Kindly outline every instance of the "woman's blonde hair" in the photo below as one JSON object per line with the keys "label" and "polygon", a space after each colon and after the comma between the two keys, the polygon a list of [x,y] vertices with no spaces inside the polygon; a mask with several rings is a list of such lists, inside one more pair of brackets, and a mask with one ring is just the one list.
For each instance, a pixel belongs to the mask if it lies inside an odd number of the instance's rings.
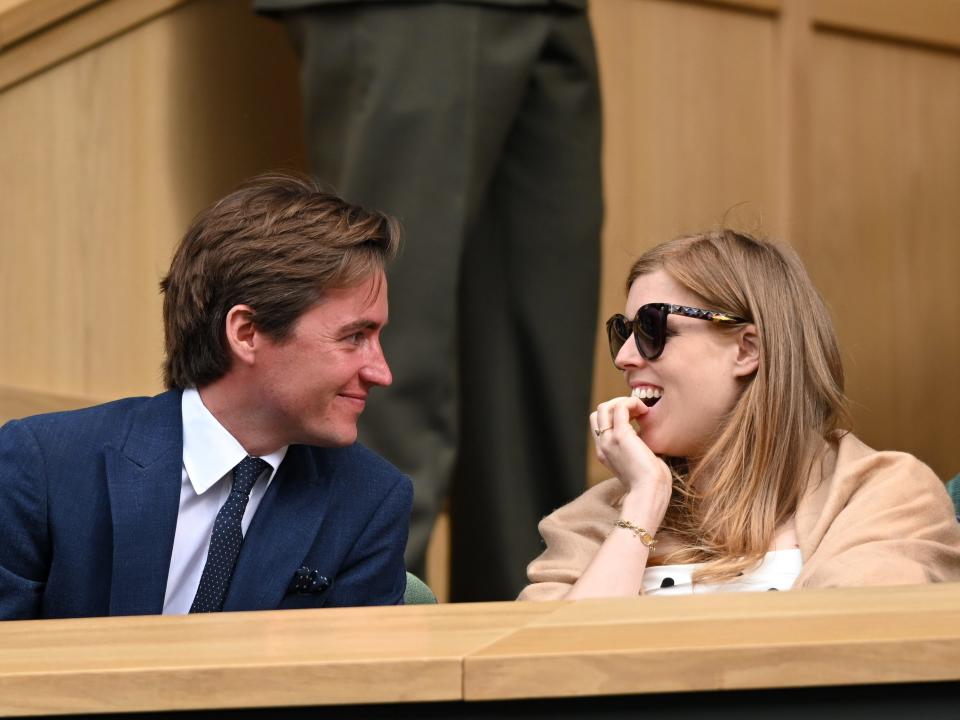
{"label": "woman's blonde hair", "polygon": [[670,240],[646,252],[631,268],[627,288],[639,277],[661,269],[700,298],[706,307],[744,317],[757,327],[760,363],[755,374],[746,380],[741,395],[701,458],[672,459],[671,466],[684,468],[677,475],[673,497],[662,526],[678,539],[683,547],[663,562],[703,562],[707,565],[696,574],[697,580],[726,580],[763,560],[778,527],[794,515],[812,464],[825,439],[849,425],[842,364],[834,329],[824,303],[793,249],[726,229]]}

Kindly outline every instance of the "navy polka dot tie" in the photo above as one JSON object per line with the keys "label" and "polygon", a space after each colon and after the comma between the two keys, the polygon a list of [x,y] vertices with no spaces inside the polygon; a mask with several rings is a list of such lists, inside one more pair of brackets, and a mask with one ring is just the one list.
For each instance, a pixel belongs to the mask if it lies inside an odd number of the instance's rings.
{"label": "navy polka dot tie", "polygon": [[243,539],[241,523],[249,498],[251,490],[259,476],[271,466],[260,458],[247,457],[233,469],[233,484],[228,498],[217,514],[212,532],[208,554],[196,595],[190,609],[191,613],[221,611],[223,606]]}

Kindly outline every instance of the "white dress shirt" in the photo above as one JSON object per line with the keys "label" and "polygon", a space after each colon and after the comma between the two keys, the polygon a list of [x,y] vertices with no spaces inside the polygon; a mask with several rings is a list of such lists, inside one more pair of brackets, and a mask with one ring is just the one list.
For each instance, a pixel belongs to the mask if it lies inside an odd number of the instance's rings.
{"label": "white dress shirt", "polygon": [[[183,391],[181,406],[183,430],[183,461],[177,523],[163,606],[163,614],[188,614],[197,590],[206,560],[214,522],[217,514],[230,493],[232,482],[229,476],[234,467],[248,455],[243,447],[217,420],[204,405],[196,388]],[[261,458],[271,466],[257,480],[252,490],[241,524],[244,535],[287,450],[285,446]]]}

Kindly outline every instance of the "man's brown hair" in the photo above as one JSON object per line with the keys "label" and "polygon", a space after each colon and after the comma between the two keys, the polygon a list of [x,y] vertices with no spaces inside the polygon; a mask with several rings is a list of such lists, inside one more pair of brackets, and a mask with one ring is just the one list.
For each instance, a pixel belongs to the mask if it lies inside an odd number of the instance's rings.
{"label": "man's brown hair", "polygon": [[383,213],[368,211],[325,191],[310,177],[287,173],[271,173],[254,177],[201,213],[193,221],[175,252],[168,275],[161,282],[165,337],[164,382],[168,388],[199,387],[221,378],[230,368],[231,357],[226,340],[225,321],[230,308],[242,303],[251,307],[256,327],[278,341],[288,337],[296,320],[329,290],[355,286],[376,275],[395,257],[399,246],[399,224]]}

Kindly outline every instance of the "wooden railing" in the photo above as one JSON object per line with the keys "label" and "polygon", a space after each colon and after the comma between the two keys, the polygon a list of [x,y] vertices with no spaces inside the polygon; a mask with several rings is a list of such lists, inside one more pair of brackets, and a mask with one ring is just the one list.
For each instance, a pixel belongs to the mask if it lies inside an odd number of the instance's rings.
{"label": "wooden railing", "polygon": [[672,692],[692,698],[708,690],[776,689],[960,680],[960,583],[930,586],[543,603],[503,603],[30,621],[0,622],[0,715],[63,714],[397,703],[396,714],[419,703],[449,701],[452,715],[478,701],[644,695]]}
{"label": "wooden railing", "polygon": [[0,425],[9,420],[37,414],[82,408],[97,404],[98,400],[91,398],[76,397],[9,387],[0,386]]}

